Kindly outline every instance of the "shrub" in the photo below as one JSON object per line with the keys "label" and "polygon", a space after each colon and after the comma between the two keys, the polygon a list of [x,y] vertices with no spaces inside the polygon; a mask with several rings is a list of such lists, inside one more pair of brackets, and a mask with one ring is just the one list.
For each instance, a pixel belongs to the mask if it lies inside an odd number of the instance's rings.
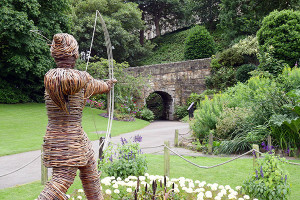
{"label": "shrub", "polygon": [[193,131],[197,139],[202,140],[209,135],[210,130],[215,129],[216,127],[217,121],[223,109],[223,104],[225,103],[226,95],[220,94],[215,94],[213,99],[208,99],[207,95],[206,97],[205,95],[205,100],[201,101],[201,102],[198,109],[194,112],[194,119],[191,123],[191,128]]}
{"label": "shrub", "polygon": [[155,117],[153,113],[150,109],[146,108],[142,109],[141,113],[142,119],[147,120],[145,121],[150,121],[150,122],[154,120],[154,116]]}
{"label": "shrub", "polygon": [[184,105],[186,106],[175,106],[175,115],[177,119],[181,119],[188,115],[188,111],[187,110],[188,106]]}
{"label": "shrub", "polygon": [[218,138],[223,139],[227,139],[231,137],[236,129],[238,129],[238,125],[239,126],[244,123],[247,118],[251,116],[251,109],[247,108],[242,108],[237,107],[233,108],[225,108],[218,119],[216,126],[216,130],[215,133]]}
{"label": "shrub", "polygon": [[147,169],[147,162],[145,156],[142,155],[139,144],[142,140],[141,136],[138,135],[133,138],[133,142],[129,141],[128,142],[125,138],[121,138],[122,144],[118,144],[117,150],[112,145],[107,148],[104,152],[104,159],[100,159],[99,169],[104,171],[108,175],[122,178],[126,178],[131,175],[134,176],[139,176],[144,174]]}
{"label": "shrub", "polygon": [[266,71],[270,73],[275,76],[276,76],[281,73],[284,68],[288,66],[287,65],[284,61],[276,59],[273,55],[274,49],[273,47],[270,47],[268,51],[269,52],[261,52],[258,57],[260,62],[258,69],[263,70],[261,71]]}
{"label": "shrub", "polygon": [[212,37],[208,31],[202,26],[198,26],[199,25],[196,26],[190,30],[188,37],[186,38],[184,54],[185,59],[188,60],[198,59],[205,58],[212,56],[215,52],[216,50],[215,43]]}
{"label": "shrub", "polygon": [[223,51],[217,56],[218,58],[219,63],[223,66],[228,67],[232,66],[236,67],[245,64],[253,63],[253,64],[257,63],[257,60],[256,55],[258,51],[258,45],[257,38],[252,36],[248,36],[247,38],[241,40],[237,43],[235,44],[231,47]]}
{"label": "shrub", "polygon": [[256,69],[256,66],[253,64],[245,64],[241,66],[237,69],[235,77],[237,81],[244,82],[246,82],[251,76],[252,75],[248,73]]}
{"label": "shrub", "polygon": [[289,65],[293,67],[300,57],[300,53],[299,49],[300,43],[300,11],[286,10],[279,11],[275,10],[263,19],[261,27],[258,31],[257,34],[259,44],[259,48],[264,52],[267,52],[271,45],[274,49],[274,57],[279,60],[283,60],[289,64]]}
{"label": "shrub", "polygon": [[224,90],[229,87],[234,85],[237,82],[235,78],[235,70],[232,68],[228,68],[222,67],[222,68],[210,76],[206,77],[205,81],[206,85],[207,88],[211,89],[220,90]]}
{"label": "shrub", "polygon": [[243,188],[246,193],[253,197],[263,200],[273,199],[284,200],[288,199],[288,196],[290,192],[290,185],[288,182],[288,174],[284,168],[283,164],[285,161],[285,159],[275,155],[271,153],[272,154],[266,153],[264,159],[258,159],[258,165],[252,175],[248,179],[244,181]]}
{"label": "shrub", "polygon": [[11,85],[7,82],[3,80],[0,79],[0,103],[10,104],[15,103],[22,103],[31,101],[31,99],[25,94],[22,91],[15,87]]}

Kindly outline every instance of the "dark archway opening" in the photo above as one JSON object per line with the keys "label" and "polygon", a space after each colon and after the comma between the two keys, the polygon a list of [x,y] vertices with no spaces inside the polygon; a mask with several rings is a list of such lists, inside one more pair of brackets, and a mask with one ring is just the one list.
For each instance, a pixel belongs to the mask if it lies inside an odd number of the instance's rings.
{"label": "dark archway opening", "polygon": [[148,109],[149,109],[153,112],[155,116],[155,120],[170,120],[171,109],[172,103],[172,98],[168,93],[160,91],[156,91],[152,93],[151,93],[146,100],[146,104]]}

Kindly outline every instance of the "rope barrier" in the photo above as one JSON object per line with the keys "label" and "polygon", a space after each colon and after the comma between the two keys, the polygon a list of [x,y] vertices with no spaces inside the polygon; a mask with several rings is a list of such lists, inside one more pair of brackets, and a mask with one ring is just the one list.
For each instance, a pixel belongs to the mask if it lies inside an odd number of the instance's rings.
{"label": "rope barrier", "polygon": [[[165,145],[162,145],[165,147],[175,154],[176,155],[189,163],[199,168],[209,169],[212,168],[220,166],[226,164],[242,157],[250,153],[256,152],[257,153],[263,154],[263,153],[254,149],[252,149],[245,153],[232,159],[216,165],[210,166],[201,166],[197,164],[190,161],[182,156],[176,152],[172,150],[172,149]],[[287,162],[285,163],[296,165],[300,165],[300,163]]]}
{"label": "rope barrier", "polygon": [[160,146],[147,147],[142,148],[140,149],[145,149],[156,148],[166,146],[164,145],[158,145]]}
{"label": "rope barrier", "polygon": [[17,169],[6,174],[0,175],[0,178],[14,173],[24,168],[32,163],[39,158],[42,154],[42,152],[40,155],[28,163],[21,167]]}

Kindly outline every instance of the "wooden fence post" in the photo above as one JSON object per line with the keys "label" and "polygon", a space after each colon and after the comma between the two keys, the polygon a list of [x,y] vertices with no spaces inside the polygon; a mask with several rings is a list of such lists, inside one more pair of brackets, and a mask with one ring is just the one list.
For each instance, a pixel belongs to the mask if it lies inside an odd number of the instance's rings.
{"label": "wooden fence post", "polygon": [[[168,148],[166,147],[164,147],[164,175],[168,177],[170,177],[170,152]],[[165,141],[164,144],[169,147],[169,141]]]}
{"label": "wooden fence post", "polygon": [[41,157],[41,184],[44,185],[47,183],[48,179],[48,168],[45,167],[43,163],[43,149],[40,151],[42,152]]}
{"label": "wooden fence post", "polygon": [[213,135],[210,131],[209,137],[208,150],[208,154],[212,154],[213,146]]}
{"label": "wooden fence post", "polygon": [[[253,167],[254,169],[257,165],[257,160],[259,157],[259,153],[255,152],[253,154]],[[259,146],[256,144],[254,144],[252,145],[253,149],[254,149],[258,151],[259,151]]]}
{"label": "wooden fence post", "polygon": [[271,137],[272,136],[268,135],[267,142],[268,150],[271,151],[272,142],[271,141]]}
{"label": "wooden fence post", "polygon": [[179,130],[177,129],[175,129],[175,136],[174,143],[175,147],[178,147],[179,145],[178,137],[179,133]]}

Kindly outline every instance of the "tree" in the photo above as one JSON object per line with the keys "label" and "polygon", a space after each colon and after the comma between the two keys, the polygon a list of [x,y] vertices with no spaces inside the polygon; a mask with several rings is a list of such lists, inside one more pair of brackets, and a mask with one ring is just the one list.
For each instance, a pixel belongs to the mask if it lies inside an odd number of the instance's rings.
{"label": "tree", "polygon": [[[51,1],[35,0],[30,0],[26,1],[20,0],[4,0],[0,2],[0,13],[1,17],[0,30],[0,81],[1,79],[0,89],[6,93],[10,92],[10,96],[1,103],[14,103],[32,100],[37,102],[43,98],[43,76],[54,64],[49,52],[49,47],[45,41],[40,37],[30,32],[30,30],[41,30],[43,35],[50,38],[57,32],[68,32],[70,29],[70,19],[66,13],[69,8],[67,0],[55,0]],[[6,88],[12,88],[9,92]]]}
{"label": "tree", "polygon": [[[160,36],[161,34],[161,27],[163,24],[163,22],[166,26],[170,26],[177,25],[181,23],[187,19],[188,14],[189,0],[149,0],[145,1],[141,0],[132,0],[130,1],[135,2],[139,4],[139,8],[143,11],[147,19],[146,20],[153,22],[155,26],[156,30],[156,36]],[[150,24],[149,21],[148,24]]]}
{"label": "tree", "polygon": [[299,0],[288,0],[284,1],[278,0],[221,0],[220,8],[221,8],[219,16],[220,22],[219,26],[223,30],[225,39],[227,40],[228,45],[232,40],[236,39],[238,40],[247,35],[252,35],[256,33],[259,28],[261,24],[262,19],[271,12],[276,9],[278,10],[289,9],[299,9]]}
{"label": "tree", "polygon": [[262,25],[257,34],[260,50],[268,53],[272,53],[275,58],[279,60],[282,60],[286,62],[292,67],[294,66],[297,61],[299,61],[300,55],[300,11],[286,10],[281,11],[274,11],[264,18],[262,22]]}
{"label": "tree", "polygon": [[212,37],[208,31],[202,26],[198,26],[199,25],[196,26],[190,30],[188,37],[186,38],[184,56],[187,60],[206,58],[212,56],[215,52],[216,50],[215,43]]}
{"label": "tree", "polygon": [[[74,26],[72,31],[79,44],[80,51],[85,51],[89,50],[92,36],[95,16],[95,11],[99,10],[105,21],[110,37],[112,45],[114,48],[113,53],[114,59],[118,62],[126,61],[133,65],[137,64],[137,60],[147,53],[148,47],[146,46],[141,46],[139,42],[139,30],[144,28],[144,23],[141,19],[141,11],[137,8],[137,4],[131,2],[125,3],[121,0],[88,0],[86,1],[81,1],[77,2],[73,10],[73,18]],[[106,49],[103,31],[99,18],[98,18],[94,40],[93,46],[91,54],[92,56],[96,55],[100,57],[107,57]]]}
{"label": "tree", "polygon": [[195,16],[197,16],[197,19],[201,21],[206,27],[208,29],[212,31],[216,29],[217,24],[219,23],[219,19],[220,5],[221,0],[193,0],[191,3],[192,10]]}

